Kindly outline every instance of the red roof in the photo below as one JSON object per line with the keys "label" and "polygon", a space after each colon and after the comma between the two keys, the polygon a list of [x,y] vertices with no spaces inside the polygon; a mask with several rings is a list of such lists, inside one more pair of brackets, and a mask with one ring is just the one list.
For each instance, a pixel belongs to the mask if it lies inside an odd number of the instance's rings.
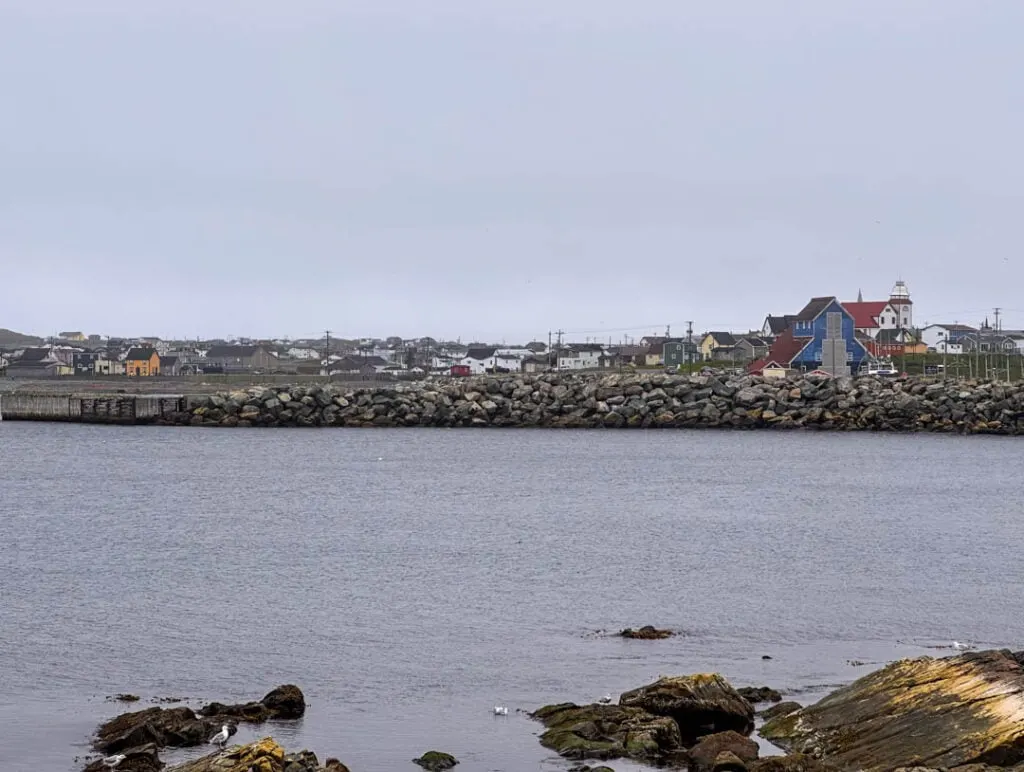
{"label": "red roof", "polygon": [[843,307],[853,316],[855,328],[875,328],[879,327],[877,317],[881,315],[885,307],[889,304],[888,301],[868,301],[866,302],[849,302],[843,303]]}
{"label": "red roof", "polygon": [[773,362],[788,367],[796,357],[808,344],[814,338],[810,337],[794,337],[791,327],[778,336],[765,357],[752,364],[748,369],[750,373],[755,374],[761,372],[764,366]]}

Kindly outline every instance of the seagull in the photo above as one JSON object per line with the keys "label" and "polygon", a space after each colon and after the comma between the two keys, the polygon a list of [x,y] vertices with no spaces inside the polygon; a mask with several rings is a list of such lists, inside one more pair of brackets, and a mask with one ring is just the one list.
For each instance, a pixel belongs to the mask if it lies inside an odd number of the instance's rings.
{"label": "seagull", "polygon": [[602,697],[597,701],[599,704],[606,705],[611,703],[612,699],[611,695],[606,694],[606,695]]}
{"label": "seagull", "polygon": [[967,650],[971,648],[968,644],[958,642],[953,640],[951,648],[958,651],[962,651]]}
{"label": "seagull", "polygon": [[209,743],[218,745],[223,749],[230,735],[229,726],[226,724],[222,726],[220,731],[209,740]]}
{"label": "seagull", "polygon": [[499,716],[508,716],[508,708],[504,706],[494,706],[494,715]]}
{"label": "seagull", "polygon": [[102,764],[110,769],[114,769],[120,765],[127,757],[123,754],[119,754],[108,757],[102,759]]}

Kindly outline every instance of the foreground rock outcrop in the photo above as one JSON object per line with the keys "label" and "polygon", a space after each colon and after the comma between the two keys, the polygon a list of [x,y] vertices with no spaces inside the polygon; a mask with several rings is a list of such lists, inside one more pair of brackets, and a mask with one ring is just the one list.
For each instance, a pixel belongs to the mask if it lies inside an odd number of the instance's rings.
{"label": "foreground rock outcrop", "polygon": [[672,718],[679,727],[684,742],[690,744],[702,736],[730,730],[747,735],[753,730],[754,708],[719,674],[697,674],[686,676],[662,678],[651,684],[623,693],[619,701],[620,706],[641,708],[650,714]]}
{"label": "foreground rock outcrop", "polygon": [[863,678],[808,707],[768,721],[761,731],[762,736],[784,749],[813,756],[841,769],[880,772],[902,768],[950,769],[970,764],[1010,767],[1024,761],[1024,655],[1001,651],[984,651],[942,659],[924,658],[897,662]]}
{"label": "foreground rock outcrop", "polygon": [[166,768],[163,772],[347,772],[342,764],[333,759],[321,767],[316,756],[310,750],[288,755],[284,749],[269,737],[247,745],[228,748],[223,751],[218,751],[186,763]]}
{"label": "foreground rock outcrop", "polygon": [[257,723],[270,719],[293,719],[301,716],[305,709],[304,695],[295,685],[286,685],[273,690],[259,702],[230,706],[212,702],[200,710],[198,714],[188,707],[163,708],[155,707],[120,715],[100,726],[93,741],[93,748],[105,754],[117,754],[126,750],[148,745],[159,747],[190,747],[204,744],[226,724],[229,728],[229,734],[234,735],[237,730],[237,721]]}
{"label": "foreground rock outcrop", "polygon": [[[118,772],[158,772],[164,768],[164,763],[160,760],[157,746],[149,744],[133,748],[127,749],[121,753],[125,757],[117,766]],[[102,757],[88,764],[82,772],[109,772],[110,767],[104,764]]]}
{"label": "foreground rock outcrop", "polygon": [[581,760],[609,760],[628,757],[639,761],[658,764],[680,760],[685,749],[678,726],[672,719],[653,715],[642,709],[600,704],[582,706],[570,703],[542,707],[532,715],[548,728],[540,737],[541,744],[566,758]]}
{"label": "foreground rock outcrop", "polygon": [[399,427],[403,426],[482,427],[649,428],[753,428],[897,431],[1016,435],[1024,433],[1024,383],[944,381],[922,378],[893,380],[867,376],[833,379],[826,376],[803,376],[783,381],[751,376],[671,375],[660,373],[589,375],[551,373],[540,375],[511,375],[429,381],[411,385],[344,389],[330,384],[248,389],[200,398],[185,412],[167,414],[158,422],[200,426]]}
{"label": "foreground rock outcrop", "polygon": [[702,762],[712,770],[718,753],[729,752],[741,759],[758,757],[756,744],[746,739],[753,728],[753,707],[718,674],[699,674],[659,679],[655,683],[621,694],[617,705],[608,704],[578,705],[570,703],[547,706],[532,714],[547,729],[541,737],[542,744],[567,758],[580,760],[628,758],[652,764],[681,764],[693,761],[687,751],[704,740]]}
{"label": "foreground rock outcrop", "polygon": [[746,764],[758,760],[759,750],[758,744],[750,738],[733,731],[727,731],[705,736],[689,751],[690,765],[691,772],[714,772],[714,770],[723,770],[727,767],[746,769]]}

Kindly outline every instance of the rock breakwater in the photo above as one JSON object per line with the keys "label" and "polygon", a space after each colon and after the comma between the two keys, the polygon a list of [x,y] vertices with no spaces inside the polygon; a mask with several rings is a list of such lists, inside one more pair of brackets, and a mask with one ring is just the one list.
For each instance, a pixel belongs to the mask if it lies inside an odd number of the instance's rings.
{"label": "rock breakwater", "polygon": [[870,376],[833,379],[825,376],[804,376],[782,381],[749,376],[641,374],[577,375],[552,373],[539,375],[512,375],[431,381],[416,384],[345,389],[330,385],[255,388],[191,399],[188,409],[163,415],[155,423],[183,425],[234,427],[457,427],[817,429],[828,430],[1024,435],[1024,385],[997,382],[943,381],[920,378],[889,380]]}

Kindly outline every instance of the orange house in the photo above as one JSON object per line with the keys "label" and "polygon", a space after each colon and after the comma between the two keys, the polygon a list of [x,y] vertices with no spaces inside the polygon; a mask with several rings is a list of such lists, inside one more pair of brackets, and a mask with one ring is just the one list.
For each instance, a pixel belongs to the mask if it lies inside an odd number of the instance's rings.
{"label": "orange house", "polygon": [[160,374],[160,358],[155,349],[147,347],[131,348],[125,357],[125,374],[131,377],[143,377],[156,376]]}

